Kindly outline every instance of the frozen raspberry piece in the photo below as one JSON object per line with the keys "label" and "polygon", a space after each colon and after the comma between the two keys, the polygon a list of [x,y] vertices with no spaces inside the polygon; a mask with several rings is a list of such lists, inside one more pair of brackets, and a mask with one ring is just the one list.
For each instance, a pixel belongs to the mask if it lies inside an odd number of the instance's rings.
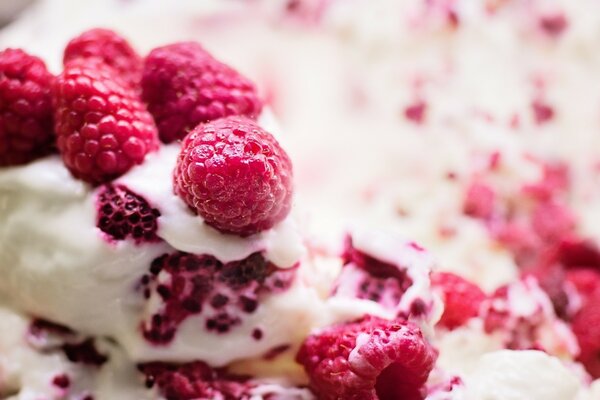
{"label": "frozen raspberry piece", "polygon": [[302,345],[297,355],[297,361],[303,365],[310,378],[310,387],[321,400],[347,399],[364,400],[389,400],[394,399],[419,400],[424,398],[423,387],[434,364],[437,355],[416,326],[407,321],[390,321],[368,316],[358,321],[329,327],[308,337]]}
{"label": "frozen raspberry piece", "polygon": [[222,232],[247,236],[270,228],[285,218],[290,211],[292,195],[292,165],[288,156],[273,136],[264,130],[253,121],[244,117],[228,117],[198,126],[184,139],[174,174],[174,190],[182,199],[210,225]]}
{"label": "frozen raspberry piece", "polygon": [[596,290],[592,295],[588,297],[577,314],[575,316],[572,322],[572,330],[576,337],[580,348],[580,353],[577,359],[583,364],[590,375],[594,378],[600,378],[600,291]]}
{"label": "frozen raspberry piece", "polygon": [[120,78],[127,82],[134,87],[140,84],[142,69],[142,59],[124,38],[112,30],[99,28],[95,28],[84,32],[70,41],[67,45],[64,52],[63,62],[66,66],[72,60],[80,58],[97,58],[111,67],[115,69]]}
{"label": "frozen raspberry piece", "polygon": [[243,260],[224,263],[209,255],[195,255],[179,252],[164,255],[154,260],[150,268],[150,274],[143,278],[146,297],[158,296],[164,305],[143,323],[141,328],[144,336],[148,341],[158,344],[169,343],[174,337],[180,324],[187,318],[193,315],[202,315],[205,322],[204,329],[216,333],[226,333],[240,323],[246,314],[254,313],[259,306],[262,294],[280,292],[288,289],[295,275],[295,268],[280,270],[273,264],[268,261],[259,253],[255,253]]}
{"label": "frozen raspberry piece", "polygon": [[54,78],[47,70],[43,61],[36,57],[30,55],[19,49],[7,49],[0,52],[0,166],[6,166],[24,164],[48,154],[54,149],[54,136],[52,126],[51,87]]}
{"label": "frozen raspberry piece", "polygon": [[160,393],[168,400],[222,399],[227,400],[249,400],[251,396],[250,392],[254,385],[248,381],[248,377],[230,374],[222,369],[213,369],[201,360],[192,363],[180,364],[171,364],[159,362],[148,363],[139,365],[138,369],[146,376],[146,387],[157,387]]}
{"label": "frozen raspberry piece", "polygon": [[78,59],[69,63],[63,72],[57,79],[54,92],[55,114],[55,128],[57,136],[57,144],[67,167],[75,177],[93,184],[98,184],[110,181],[122,175],[135,165],[143,163],[146,154],[158,148],[157,132],[151,117],[137,97],[134,91],[118,78],[113,69],[95,59]]}
{"label": "frozen raspberry piece", "polygon": [[232,115],[241,115],[253,118],[259,115],[262,108],[262,102],[259,98],[253,83],[228,66],[215,59],[198,44],[193,42],[185,42],[172,44],[152,50],[145,60],[142,82],[143,97],[158,126],[161,140],[166,143],[181,139],[192,129],[201,123]]}
{"label": "frozen raspberry piece", "polygon": [[491,217],[494,211],[495,203],[495,192],[491,187],[483,183],[475,182],[468,187],[464,203],[463,208],[465,214],[476,218],[487,219]]}
{"label": "frozen raspberry piece", "polygon": [[485,293],[475,284],[457,275],[447,272],[434,272],[431,276],[432,287],[441,290],[444,303],[444,312],[438,324],[446,328],[451,330],[463,325],[471,318],[479,315],[479,311],[481,304],[486,297]]}
{"label": "frozen raspberry piece", "polygon": [[136,194],[123,185],[116,185],[108,184],[103,186],[99,190],[97,200],[97,227],[109,236],[112,240],[123,240],[129,237],[133,238],[136,243],[149,242],[155,242],[160,240],[156,233],[158,228],[158,224],[157,219],[160,215],[159,210],[151,207],[147,201],[142,197]]}

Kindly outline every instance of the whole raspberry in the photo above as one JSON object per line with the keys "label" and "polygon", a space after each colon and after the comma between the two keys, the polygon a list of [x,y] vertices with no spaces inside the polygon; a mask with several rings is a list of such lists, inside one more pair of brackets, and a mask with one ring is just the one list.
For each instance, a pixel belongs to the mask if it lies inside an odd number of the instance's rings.
{"label": "whole raspberry", "polygon": [[268,229],[285,218],[290,211],[292,194],[292,165],[288,156],[275,139],[253,121],[244,117],[228,117],[197,126],[184,140],[174,173],[174,190],[193,210],[203,217],[206,223],[225,233],[231,233],[246,236]]}
{"label": "whole raspberry", "polygon": [[330,327],[308,337],[302,345],[296,357],[297,361],[303,365],[310,378],[310,387],[321,400],[390,400],[394,399],[413,400],[423,399],[423,388],[437,356],[435,351],[424,338],[418,328],[409,322],[385,320],[368,316],[359,321]]}
{"label": "whole raspberry", "polygon": [[131,236],[136,243],[147,242],[155,242],[160,240],[156,233],[158,228],[157,218],[160,216],[160,212],[156,208],[152,208],[144,198],[134,193],[124,186],[107,184],[102,187],[99,191],[97,199],[97,227],[109,236],[112,240],[123,240]]}
{"label": "whole raspberry", "polygon": [[156,128],[151,117],[137,97],[134,91],[115,75],[115,70],[94,59],[79,59],[69,63],[58,77],[53,92],[55,111],[55,129],[57,136],[57,144],[67,167],[74,176],[92,184],[98,184],[110,181],[122,175],[135,165],[142,163],[147,153],[157,149],[158,143]]}
{"label": "whole raspberry", "polygon": [[142,95],[158,126],[161,140],[166,143],[181,139],[192,129],[201,123],[232,115],[241,115],[253,118],[259,115],[262,108],[262,103],[257,94],[254,84],[230,67],[216,60],[199,45],[193,42],[185,42],[172,44],[152,50],[145,60],[142,81]]}
{"label": "whole raspberry", "polygon": [[47,70],[43,61],[36,57],[30,55],[19,49],[7,49],[0,52],[0,166],[6,166],[23,164],[48,154],[52,151],[54,143],[54,136],[52,126],[51,90],[53,77]]}
{"label": "whole raspberry", "polygon": [[71,61],[80,58],[97,58],[108,65],[114,68],[119,76],[124,80],[133,86],[138,86],[140,83],[143,65],[142,59],[124,38],[115,32],[108,29],[96,28],[84,32],[70,41],[65,48],[63,59],[65,66]]}
{"label": "whole raspberry", "polygon": [[455,274],[447,272],[435,272],[431,274],[431,283],[433,288],[441,291],[442,296],[444,303],[444,311],[438,325],[439,325],[451,330],[463,325],[471,318],[478,315],[480,306],[483,301],[486,297],[485,293],[476,285]]}
{"label": "whole raspberry", "polygon": [[220,399],[225,400],[248,400],[252,397],[250,392],[254,385],[248,381],[247,377],[230,374],[221,369],[213,369],[202,361],[183,364],[171,364],[159,362],[148,363],[139,365],[138,369],[146,376],[146,387],[156,386],[162,395],[168,400]]}
{"label": "whole raspberry", "polygon": [[577,359],[583,364],[590,375],[594,378],[600,378],[600,291],[596,290],[593,294],[586,299],[582,307],[572,320],[572,330],[578,341],[580,349],[580,353]]}

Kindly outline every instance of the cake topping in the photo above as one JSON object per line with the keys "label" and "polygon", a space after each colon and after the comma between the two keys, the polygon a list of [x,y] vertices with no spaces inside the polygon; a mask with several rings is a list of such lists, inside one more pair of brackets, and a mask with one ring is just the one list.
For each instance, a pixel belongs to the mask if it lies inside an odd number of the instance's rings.
{"label": "cake topping", "polygon": [[476,285],[455,274],[447,272],[434,272],[431,276],[432,287],[441,291],[444,304],[444,311],[438,324],[439,325],[452,330],[462,325],[471,318],[479,315],[480,305],[486,297],[485,293]]}
{"label": "cake topping", "polygon": [[46,155],[51,152],[54,146],[54,138],[52,127],[51,88],[53,77],[47,70],[43,61],[36,57],[30,55],[19,49],[6,49],[0,53],[0,166],[6,166],[24,164],[35,159]]}
{"label": "cake topping", "polygon": [[228,117],[198,126],[184,139],[174,174],[174,190],[187,204],[190,208],[204,218],[205,222],[222,232],[247,236],[270,228],[285,218],[290,211],[292,195],[292,165],[288,156],[273,136],[249,119],[244,117]]}
{"label": "cake topping", "polygon": [[95,59],[77,59],[69,63],[57,80],[54,90],[55,114],[55,128],[57,136],[57,144],[67,167],[74,176],[93,184],[100,184],[119,177],[133,166],[142,163],[147,153],[157,149],[158,143],[156,129],[151,117],[137,97],[135,91],[119,78],[114,69]]}
{"label": "cake topping", "polygon": [[147,242],[155,242],[160,240],[156,233],[158,228],[158,224],[157,219],[160,215],[159,210],[151,207],[147,201],[142,197],[132,192],[126,187],[122,185],[118,185],[106,184],[100,188],[97,199],[97,227],[109,236],[112,240],[123,240],[129,237],[133,238],[136,243]]}
{"label": "cake topping", "polygon": [[257,94],[253,83],[228,66],[215,59],[199,45],[193,41],[173,44],[155,49],[146,57],[142,81],[143,97],[158,126],[161,140],[166,143],[181,139],[198,124],[227,116],[240,115],[251,117],[259,116],[263,104]]}
{"label": "cake topping", "polygon": [[303,365],[310,378],[310,386],[321,400],[350,399],[369,399],[390,400],[395,399],[420,400],[424,399],[423,388],[437,356],[435,351],[423,337],[418,328],[411,323],[403,321],[390,321],[368,316],[356,322],[332,326],[310,336],[304,342],[297,355],[297,361]]}
{"label": "cake topping", "polygon": [[108,65],[114,68],[119,76],[124,80],[134,86],[139,85],[142,71],[142,59],[125,39],[115,32],[108,29],[97,28],[86,31],[70,41],[65,49],[63,59],[65,66],[72,60],[80,58],[97,58]]}

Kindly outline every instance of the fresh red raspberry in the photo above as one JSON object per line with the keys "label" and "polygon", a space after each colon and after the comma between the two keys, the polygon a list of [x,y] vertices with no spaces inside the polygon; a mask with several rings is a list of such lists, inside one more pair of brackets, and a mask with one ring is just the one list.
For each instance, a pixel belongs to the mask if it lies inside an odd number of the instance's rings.
{"label": "fresh red raspberry", "polygon": [[166,143],[181,139],[192,129],[201,123],[232,115],[241,115],[253,118],[261,114],[262,102],[253,83],[230,67],[216,60],[199,45],[193,42],[177,43],[154,49],[145,59],[142,83],[142,95],[158,126],[161,140]]}
{"label": "fresh red raspberry", "polygon": [[68,64],[62,74],[57,78],[53,93],[55,108],[55,129],[57,136],[57,144],[67,167],[75,177],[93,184],[98,184],[110,181],[122,175],[135,165],[142,163],[147,153],[157,149],[158,143],[156,128],[151,117],[137,97],[134,91],[115,75],[115,70],[94,59],[83,60],[79,59]]}
{"label": "fresh red raspberry", "polygon": [[437,354],[416,326],[407,321],[390,321],[374,317],[368,316],[359,321],[330,327],[308,337],[302,345],[296,357],[297,361],[303,365],[310,378],[310,386],[320,400],[390,400],[394,399],[413,400],[420,400],[424,398],[423,387],[434,364]]}
{"label": "fresh red raspberry", "polygon": [[247,377],[230,374],[221,369],[214,369],[202,361],[183,364],[173,364],[158,362],[148,363],[139,365],[138,369],[146,376],[146,387],[157,387],[161,394],[168,400],[222,399],[227,400],[249,400],[251,396],[251,390],[254,386]]}
{"label": "fresh red raspberry", "polygon": [[54,137],[52,125],[51,88],[54,77],[47,71],[43,61],[36,57],[30,55],[19,49],[6,49],[0,53],[0,166],[6,166],[23,164],[50,153],[54,146]]}
{"label": "fresh red raspberry", "polygon": [[222,232],[247,236],[270,228],[285,218],[290,211],[292,194],[292,165],[288,156],[273,136],[268,133],[250,119],[243,117],[228,117],[197,126],[184,140],[174,174],[174,190],[182,199],[210,225]]}
{"label": "fresh red raspberry", "polygon": [[125,81],[134,86],[139,86],[142,72],[143,64],[142,59],[124,38],[115,32],[108,29],[96,28],[84,32],[70,41],[65,48],[63,59],[65,66],[71,61],[80,58],[97,58],[108,65],[114,68],[119,76]]}
{"label": "fresh red raspberry", "polygon": [[578,341],[580,349],[580,353],[578,359],[585,367],[589,374],[594,378],[600,378],[600,291],[596,290],[592,295],[587,298],[582,307],[572,320],[572,330]]}
{"label": "fresh red raspberry", "polygon": [[433,288],[441,291],[445,307],[443,314],[438,324],[439,325],[451,330],[463,325],[471,318],[478,315],[481,304],[485,299],[486,295],[478,286],[463,278],[455,274],[447,272],[433,272],[431,275],[431,283]]}
{"label": "fresh red raspberry", "polygon": [[160,215],[159,210],[150,206],[147,200],[131,191],[123,185],[116,185],[108,184],[101,187],[98,193],[97,202],[97,227],[106,234],[113,240],[123,240],[129,237],[133,238],[136,243],[147,242],[155,242],[160,240],[156,233],[158,228],[158,224],[157,219]]}
{"label": "fresh red raspberry", "polygon": [[600,297],[600,271],[589,268],[579,268],[566,271],[566,280],[572,284],[576,289],[581,298],[583,304],[587,303],[588,299]]}

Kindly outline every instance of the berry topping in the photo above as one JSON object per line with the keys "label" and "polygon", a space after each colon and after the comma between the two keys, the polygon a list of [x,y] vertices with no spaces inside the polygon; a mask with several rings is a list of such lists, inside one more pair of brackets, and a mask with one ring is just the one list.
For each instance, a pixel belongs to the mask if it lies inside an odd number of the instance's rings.
{"label": "berry topping", "polygon": [[92,184],[98,184],[110,181],[122,175],[135,165],[142,163],[147,153],[157,149],[158,145],[156,130],[151,117],[137,97],[134,91],[115,75],[115,70],[94,59],[83,60],[79,59],[69,63],[63,72],[57,79],[54,92],[55,110],[55,125],[57,137],[57,144],[66,165],[73,175]]}
{"label": "berry topping", "polygon": [[475,182],[470,185],[467,191],[463,208],[465,214],[476,218],[487,219],[491,217],[494,211],[496,194],[492,188],[486,184]]}
{"label": "berry topping", "polygon": [[308,337],[302,345],[297,355],[297,361],[303,365],[310,378],[310,387],[321,400],[332,400],[343,399],[350,400],[390,400],[394,399],[419,400],[424,398],[423,389],[437,356],[435,351],[425,339],[417,327],[411,323],[403,321],[390,321],[368,316],[359,321],[330,327]]}
{"label": "berry topping", "polygon": [[434,272],[431,276],[432,287],[441,291],[443,302],[444,300],[444,311],[438,324],[439,325],[451,330],[463,325],[472,317],[476,317],[479,313],[480,306],[486,296],[482,290],[476,285],[455,274],[446,272]]}
{"label": "berry topping", "polygon": [[199,45],[193,42],[177,43],[154,49],[147,57],[145,61],[142,82],[142,95],[157,123],[161,140],[166,143],[181,139],[192,129],[201,123],[232,115],[241,115],[253,118],[259,115],[262,108],[262,102],[259,98],[253,83],[228,66],[216,60]]}
{"label": "berry topping", "polygon": [[255,253],[243,260],[224,263],[209,255],[195,255],[180,252],[172,254],[166,254],[154,260],[150,268],[150,275],[146,275],[142,280],[146,299],[153,296],[161,301],[163,306],[142,324],[143,335],[148,341],[159,344],[169,342],[174,338],[179,324],[191,315],[203,315],[205,326],[199,325],[199,330],[204,329],[216,333],[225,333],[242,322],[244,315],[254,313],[258,307],[263,294],[280,292],[288,289],[295,275],[295,269],[279,270],[276,266],[269,262],[259,253]]}
{"label": "berry topping", "polygon": [[197,361],[190,363],[177,365],[159,362],[148,363],[139,365],[138,369],[146,376],[146,386],[150,388],[156,386],[162,395],[168,400],[222,399],[227,400],[249,400],[251,397],[250,390],[255,386],[248,382],[248,377],[233,375],[221,369],[213,369],[204,362]]}
{"label": "berry topping", "polygon": [[141,78],[143,64],[142,59],[124,38],[112,30],[97,28],[86,31],[70,41],[66,47],[64,53],[63,61],[66,66],[71,61],[80,58],[97,58],[114,69],[121,79],[131,84],[132,86],[139,85]]}
{"label": "berry topping", "polygon": [[19,49],[6,49],[0,53],[0,166],[6,166],[24,164],[35,159],[46,155],[51,152],[54,146],[54,136],[52,126],[51,90],[53,77],[47,70],[43,61],[36,57],[30,55]]}
{"label": "berry topping", "polygon": [[275,139],[252,120],[242,117],[229,117],[198,126],[184,139],[174,174],[174,190],[181,198],[210,225],[222,232],[247,236],[270,228],[285,218],[290,211],[292,194],[292,165],[288,156]]}
{"label": "berry topping", "polygon": [[576,337],[580,348],[580,353],[578,359],[585,367],[589,374],[596,378],[600,378],[600,290],[596,290],[593,294],[587,297],[578,313],[575,316],[572,322],[572,330]]}
{"label": "berry topping", "polygon": [[160,240],[156,233],[158,228],[158,224],[157,219],[160,215],[159,210],[151,207],[147,201],[142,197],[132,192],[126,187],[122,185],[117,185],[107,184],[100,188],[97,199],[97,227],[109,236],[112,240],[123,240],[129,237],[133,238],[136,243],[147,242],[155,242]]}

